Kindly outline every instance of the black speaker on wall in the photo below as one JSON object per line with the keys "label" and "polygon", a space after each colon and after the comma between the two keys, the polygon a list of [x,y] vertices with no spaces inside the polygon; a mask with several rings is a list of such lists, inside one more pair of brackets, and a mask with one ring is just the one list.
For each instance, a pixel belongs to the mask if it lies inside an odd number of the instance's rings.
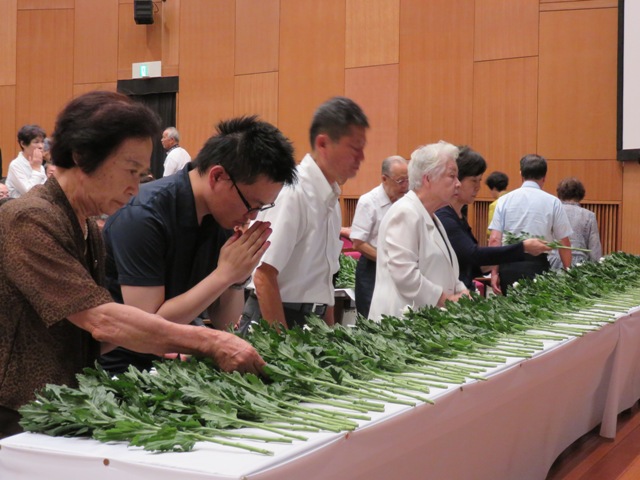
{"label": "black speaker on wall", "polygon": [[134,19],[136,24],[142,24],[146,25],[154,23],[153,14],[153,0],[134,0]]}

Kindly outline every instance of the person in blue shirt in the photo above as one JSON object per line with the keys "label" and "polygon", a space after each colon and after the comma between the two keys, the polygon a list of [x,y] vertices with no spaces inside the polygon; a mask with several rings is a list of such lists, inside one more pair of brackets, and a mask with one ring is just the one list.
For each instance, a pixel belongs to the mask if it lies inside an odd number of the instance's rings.
{"label": "person in blue shirt", "polygon": [[466,213],[468,205],[474,202],[482,183],[482,177],[486,169],[486,162],[482,156],[467,146],[463,146],[456,161],[458,166],[458,178],[461,185],[449,204],[437,210],[436,214],[442,223],[445,229],[450,242],[457,256],[460,270],[459,278],[471,292],[475,290],[474,279],[484,274],[492,265],[525,260],[525,253],[536,256],[551,249],[545,243],[537,239],[528,239],[523,242],[511,245],[491,247],[481,247],[474,236],[468,223]]}

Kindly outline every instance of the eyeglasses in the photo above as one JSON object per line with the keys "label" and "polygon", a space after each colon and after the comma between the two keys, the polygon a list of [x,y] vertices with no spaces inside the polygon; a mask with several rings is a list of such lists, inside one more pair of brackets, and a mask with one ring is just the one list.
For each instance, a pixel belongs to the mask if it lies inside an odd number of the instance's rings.
{"label": "eyeglasses", "polygon": [[246,215],[250,215],[255,212],[260,212],[274,207],[275,203],[266,204],[259,207],[251,207],[250,203],[249,203],[240,190],[232,176],[229,172],[226,172],[229,177],[241,200],[247,209]]}
{"label": "eyeglasses", "polygon": [[388,175],[383,175],[388,178],[394,182],[399,185],[408,184],[409,180],[408,178],[401,178],[395,179],[393,178]]}

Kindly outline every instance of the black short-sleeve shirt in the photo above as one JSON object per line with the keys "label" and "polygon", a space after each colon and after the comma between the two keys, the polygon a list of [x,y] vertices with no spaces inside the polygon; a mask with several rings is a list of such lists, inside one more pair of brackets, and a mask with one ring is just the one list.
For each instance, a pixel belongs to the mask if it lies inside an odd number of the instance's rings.
{"label": "black short-sleeve shirt", "polygon": [[[107,220],[103,232],[107,253],[106,275],[108,288],[115,300],[123,304],[120,285],[135,286],[164,286],[166,300],[186,292],[202,280],[217,267],[220,249],[233,232],[221,227],[211,215],[206,215],[198,225],[195,202],[189,176],[192,165],[187,167],[173,175],[141,185],[139,194]],[[119,348],[101,358],[103,366],[112,371],[122,371],[130,363],[147,370],[155,356],[136,354]]]}

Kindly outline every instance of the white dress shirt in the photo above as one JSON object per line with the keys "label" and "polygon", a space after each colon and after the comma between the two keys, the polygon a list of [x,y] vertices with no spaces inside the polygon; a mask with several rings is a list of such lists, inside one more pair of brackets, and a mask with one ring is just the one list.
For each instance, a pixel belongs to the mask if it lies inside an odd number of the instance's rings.
{"label": "white dress shirt", "polygon": [[561,202],[558,198],[542,190],[536,181],[524,181],[521,187],[499,198],[489,229],[502,232],[504,241],[504,232],[510,232],[516,234],[526,232],[534,236],[541,236],[547,241],[560,240],[572,234],[572,228]]}
{"label": "white dress shirt", "polygon": [[166,157],[164,164],[164,170],[163,177],[165,177],[174,174],[180,170],[188,163],[191,161],[191,157],[185,149],[181,147],[176,145],[169,150]]}
{"label": "white dress shirt", "polygon": [[5,183],[8,188],[10,197],[15,198],[19,198],[36,185],[44,184],[46,180],[45,168],[41,165],[39,170],[34,170],[27,159],[21,151],[16,158],[9,165],[7,178]]}
{"label": "white dress shirt", "polygon": [[358,201],[352,223],[350,238],[353,240],[359,240],[368,243],[374,247],[377,247],[379,230],[382,219],[392,205],[392,203],[381,184],[361,196]]}
{"label": "white dress shirt", "polygon": [[269,239],[271,244],[262,257],[262,262],[272,266],[278,271],[278,281],[282,302],[334,304],[333,275],[339,270],[339,255],[343,246],[339,236],[341,224],[341,212],[338,200],[341,191],[337,183],[330,184],[312,157],[308,153],[297,167],[298,183],[292,186],[285,186],[277,197],[274,208],[264,211],[258,216],[258,220],[271,222],[272,233]]}

